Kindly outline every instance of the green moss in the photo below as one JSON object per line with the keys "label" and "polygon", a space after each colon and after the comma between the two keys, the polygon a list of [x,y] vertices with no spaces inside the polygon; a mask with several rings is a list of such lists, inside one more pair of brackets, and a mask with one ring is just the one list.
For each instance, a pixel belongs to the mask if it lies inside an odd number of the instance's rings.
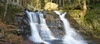
{"label": "green moss", "polygon": [[86,14],[85,18],[88,23],[93,23],[93,22],[98,14],[97,15],[96,11],[92,10],[88,10]]}
{"label": "green moss", "polygon": [[22,12],[21,11],[21,9],[16,7],[17,6],[14,6],[10,4],[8,4],[7,13],[5,17],[4,16],[5,9],[2,7],[0,7],[1,8],[3,9],[1,11],[0,9],[0,14],[2,15],[0,15],[2,19],[4,22],[4,23],[9,24],[13,24],[15,22],[16,18],[16,13]]}
{"label": "green moss", "polygon": [[100,3],[96,4],[92,4],[88,6],[94,8],[96,7],[100,7]]}
{"label": "green moss", "polygon": [[[88,30],[91,30],[91,33],[97,37],[95,38],[99,38],[100,37],[99,33],[100,35],[100,4],[96,4],[95,6],[94,4],[89,6],[94,8],[93,9],[89,9],[86,14],[85,17],[85,21],[87,22],[84,22],[88,25],[86,25]],[[91,26],[93,28],[88,28]]]}
{"label": "green moss", "polygon": [[2,17],[4,13],[4,7],[1,7],[0,5],[0,17]]}
{"label": "green moss", "polygon": [[79,18],[83,21],[84,20],[84,16],[82,16]]}
{"label": "green moss", "polygon": [[80,14],[78,14],[82,11],[80,10],[68,10],[71,17],[75,18],[79,18]]}

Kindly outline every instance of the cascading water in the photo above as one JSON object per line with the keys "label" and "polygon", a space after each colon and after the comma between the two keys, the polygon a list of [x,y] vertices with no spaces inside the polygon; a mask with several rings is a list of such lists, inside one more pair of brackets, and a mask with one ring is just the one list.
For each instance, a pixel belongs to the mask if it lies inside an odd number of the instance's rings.
{"label": "cascading water", "polygon": [[40,14],[39,15],[40,21],[40,29],[41,33],[40,31],[41,36],[43,39],[44,40],[54,40],[55,38],[52,34],[50,30],[46,24],[46,19],[45,21],[44,16],[40,11],[36,13]]}
{"label": "cascading water", "polygon": [[[32,12],[26,11],[27,15],[28,16],[31,29],[32,33],[32,37],[31,35],[30,38],[33,42],[40,43],[51,44],[43,40],[54,40],[55,38],[52,34],[50,30],[46,24],[46,20],[44,19],[44,15],[40,12]],[[87,44],[80,35],[79,35],[74,31],[76,30],[73,30],[70,26],[69,22],[68,21],[65,17],[66,12],[64,13],[57,11],[53,11],[56,13],[57,13],[63,22],[64,26],[65,32],[66,35],[62,38],[63,44]],[[39,23],[40,20],[40,25]],[[38,19],[38,17],[39,17],[39,18]],[[39,27],[38,28],[38,26],[39,26]],[[55,44],[55,43],[54,42],[54,44]]]}
{"label": "cascading water", "polygon": [[39,25],[38,22],[38,18],[36,13],[34,12],[30,12],[26,11],[27,15],[28,16],[31,29],[32,35],[30,38],[30,40],[34,41],[32,42],[40,43],[44,43],[48,44],[48,43],[42,40],[40,36],[37,28],[38,28],[37,25]]}
{"label": "cascading water", "polygon": [[73,30],[70,26],[69,22],[68,21],[65,17],[66,12],[64,13],[58,11],[54,11],[55,13],[59,15],[60,19],[63,21],[65,32],[66,35],[62,38],[64,39],[62,39],[64,44],[87,44],[80,35],[79,35],[74,31],[76,30]]}

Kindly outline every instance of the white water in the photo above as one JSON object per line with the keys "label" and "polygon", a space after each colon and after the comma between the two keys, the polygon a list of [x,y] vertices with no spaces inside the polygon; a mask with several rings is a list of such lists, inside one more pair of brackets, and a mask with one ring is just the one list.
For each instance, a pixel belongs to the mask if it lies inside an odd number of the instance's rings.
{"label": "white water", "polygon": [[31,28],[32,36],[31,36],[28,38],[34,42],[39,43],[41,43],[50,44],[46,42],[42,40],[42,39],[39,34],[38,27],[36,26],[40,25],[38,23],[38,18],[36,13],[34,12],[30,12],[26,11],[27,15],[29,19],[30,26]]}
{"label": "white water", "polygon": [[40,22],[40,29],[41,33],[40,31],[41,36],[43,39],[44,40],[54,40],[55,38],[52,34],[50,30],[46,24],[46,20],[44,19],[44,15],[40,12],[36,12],[39,14]]}
{"label": "white water", "polygon": [[63,22],[65,31],[65,35],[62,39],[64,44],[87,44],[80,35],[79,35],[75,32],[76,31],[72,29],[68,21],[65,17],[66,12],[64,13],[58,11],[54,11],[55,13],[59,15],[60,18]]}

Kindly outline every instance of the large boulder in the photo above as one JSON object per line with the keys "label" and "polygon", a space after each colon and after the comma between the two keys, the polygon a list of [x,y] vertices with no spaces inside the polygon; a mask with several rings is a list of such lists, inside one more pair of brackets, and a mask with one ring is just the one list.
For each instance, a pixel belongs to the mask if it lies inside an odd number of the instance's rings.
{"label": "large boulder", "polygon": [[50,11],[51,10],[55,10],[59,8],[57,8],[58,6],[59,5],[51,2],[47,2],[49,3],[46,3],[45,7],[44,5],[44,10],[49,10]]}

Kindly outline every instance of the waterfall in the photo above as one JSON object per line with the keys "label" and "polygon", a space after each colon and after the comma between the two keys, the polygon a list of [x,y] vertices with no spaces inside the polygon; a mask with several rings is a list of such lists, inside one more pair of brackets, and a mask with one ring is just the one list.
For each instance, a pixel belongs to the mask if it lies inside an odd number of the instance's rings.
{"label": "waterfall", "polygon": [[55,38],[52,34],[50,30],[46,24],[46,19],[45,21],[44,16],[40,11],[36,12],[39,14],[40,22],[40,29],[41,33],[40,31],[41,36],[43,39],[44,40],[54,40]]}
{"label": "waterfall", "polygon": [[66,44],[87,44],[79,34],[77,34],[77,32],[71,28],[71,27],[68,21],[65,17],[66,12],[64,13],[57,11],[53,11],[57,14],[58,14],[64,25],[65,33],[65,35],[62,39],[63,43]]}
{"label": "waterfall", "polygon": [[32,12],[26,11],[28,17],[31,30],[32,36],[29,37],[31,41],[32,39],[33,42],[40,43],[44,43],[49,44],[47,42],[43,41],[39,34],[38,27],[37,28],[38,24],[39,26],[38,21],[39,23],[37,15],[35,12]]}
{"label": "waterfall", "polygon": [[[43,14],[39,10],[38,12],[29,12],[29,11],[26,11],[29,20],[29,24],[30,24],[31,32],[33,34],[28,38],[34,42],[36,43],[45,43],[45,44],[50,44],[50,43],[46,42],[48,40],[53,42],[56,38],[53,36],[52,32],[50,30],[48,27],[46,23],[46,21]],[[87,44],[79,34],[77,34],[77,32],[75,30],[73,30],[73,28],[72,29],[67,19],[65,17],[66,12],[65,13],[59,12],[59,11],[54,11],[55,13],[57,13],[62,21],[64,25],[64,29],[65,29],[65,36],[61,39],[63,42],[62,44]],[[59,40],[58,40],[59,41]],[[59,43],[59,42],[58,43]]]}

